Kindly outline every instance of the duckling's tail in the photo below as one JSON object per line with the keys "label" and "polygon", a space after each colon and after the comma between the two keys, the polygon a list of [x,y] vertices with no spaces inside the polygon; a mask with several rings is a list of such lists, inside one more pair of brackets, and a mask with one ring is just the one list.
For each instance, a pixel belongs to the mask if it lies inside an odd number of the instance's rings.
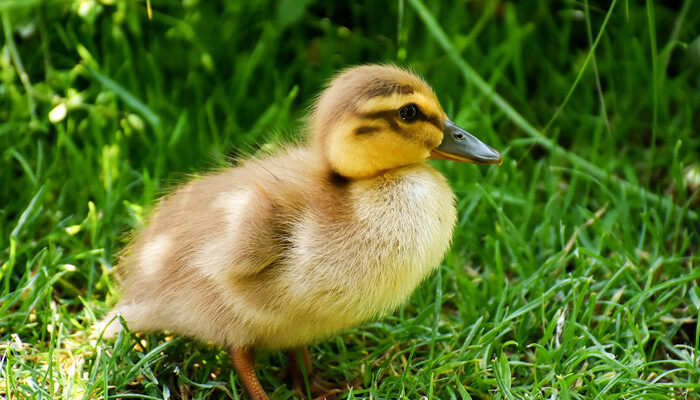
{"label": "duckling's tail", "polygon": [[119,318],[120,314],[119,310],[115,308],[115,309],[111,311],[101,320],[93,325],[92,330],[90,336],[95,338],[102,337],[103,339],[107,339],[112,338],[117,336],[119,332],[123,330],[123,326],[122,325]]}
{"label": "duckling's tail", "polygon": [[92,326],[91,336],[95,338],[101,337],[104,339],[109,339],[117,336],[125,328],[122,324],[122,320],[129,323],[130,328],[134,328],[131,323],[134,315],[134,304],[124,304],[120,302],[99,322]]}

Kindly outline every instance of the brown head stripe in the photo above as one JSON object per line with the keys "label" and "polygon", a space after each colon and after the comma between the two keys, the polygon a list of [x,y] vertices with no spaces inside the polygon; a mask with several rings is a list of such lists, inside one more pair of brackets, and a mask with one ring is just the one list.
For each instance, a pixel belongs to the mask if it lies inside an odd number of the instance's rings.
{"label": "brown head stripe", "polygon": [[368,98],[383,96],[390,96],[395,93],[402,94],[410,94],[414,93],[414,88],[409,85],[401,84],[396,82],[388,81],[379,81],[369,85],[363,94]]}

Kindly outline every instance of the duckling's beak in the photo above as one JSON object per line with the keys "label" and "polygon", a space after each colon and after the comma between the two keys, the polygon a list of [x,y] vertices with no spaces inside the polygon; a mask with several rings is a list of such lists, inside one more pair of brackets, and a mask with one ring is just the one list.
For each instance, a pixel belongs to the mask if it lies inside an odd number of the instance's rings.
{"label": "duckling's beak", "polygon": [[502,164],[502,156],[498,151],[485,144],[475,137],[449,120],[444,121],[443,139],[440,145],[435,149],[431,151],[431,158],[436,158],[457,161],[469,162],[479,164]]}

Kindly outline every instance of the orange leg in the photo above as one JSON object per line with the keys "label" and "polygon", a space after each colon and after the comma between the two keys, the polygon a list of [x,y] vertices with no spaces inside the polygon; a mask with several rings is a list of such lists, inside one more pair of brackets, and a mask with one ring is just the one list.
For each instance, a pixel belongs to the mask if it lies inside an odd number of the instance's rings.
{"label": "orange leg", "polygon": [[[303,373],[300,367],[299,359],[296,349],[291,350],[287,351],[288,363],[285,374],[286,378],[291,380],[292,388],[298,396],[303,396],[305,392],[304,377]],[[310,373],[308,368],[306,369],[307,377]]]}
{"label": "orange leg", "polygon": [[248,394],[252,400],[269,400],[259,382],[253,367],[254,350],[250,348],[237,348],[229,350],[229,353],[231,361]]}
{"label": "orange leg", "polygon": [[313,373],[313,366],[308,348],[307,346],[304,346],[300,348],[300,349],[306,372],[310,377]]}
{"label": "orange leg", "polygon": [[[294,379],[303,378],[303,373],[305,372],[307,376],[312,376],[314,368],[309,353],[308,348],[306,346],[295,349],[289,350],[288,349],[287,354],[289,361],[285,375]],[[303,372],[299,360],[298,352],[301,353],[301,359],[303,362],[304,368]]]}
{"label": "orange leg", "polygon": [[[299,397],[305,397],[306,389],[305,391],[304,371],[309,379],[310,389],[311,396],[318,396],[313,400],[328,400],[337,399],[336,395],[352,387],[358,387],[358,383],[346,383],[334,384],[326,381],[316,376],[308,348],[305,346],[297,349],[289,350],[287,353],[289,360],[286,376],[291,379],[293,388]],[[304,372],[301,367],[303,361]],[[300,361],[299,354],[302,356]]]}

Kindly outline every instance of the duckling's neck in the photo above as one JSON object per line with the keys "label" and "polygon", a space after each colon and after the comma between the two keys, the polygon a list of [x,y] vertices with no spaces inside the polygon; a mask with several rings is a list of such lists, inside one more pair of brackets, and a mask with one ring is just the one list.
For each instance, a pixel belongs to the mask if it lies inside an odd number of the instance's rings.
{"label": "duckling's neck", "polygon": [[[327,149],[328,144],[319,138],[320,135],[313,135],[313,138],[306,148],[313,159],[315,159],[322,171],[329,177],[331,182],[343,186],[351,182],[376,178],[386,174],[391,174],[404,168],[409,168],[416,165],[427,165],[426,161],[395,167],[385,168],[379,167],[382,165],[395,165],[396,161],[386,162],[375,162],[371,159],[367,160],[356,159],[350,155],[344,155],[342,159],[332,162]],[[352,168],[344,168],[350,166]]]}
{"label": "duckling's neck", "polygon": [[345,186],[351,182],[351,179],[344,176],[339,173],[328,166],[328,170],[327,174],[329,177],[329,182],[335,186],[337,187],[341,187]]}
{"label": "duckling's neck", "polygon": [[330,164],[326,164],[325,167],[330,182],[337,186],[346,186],[350,183],[377,180],[389,180],[403,175],[406,171],[425,168],[432,170],[434,169],[425,162],[419,163],[411,164],[395,168],[379,170],[370,175],[361,177],[348,177],[343,175],[334,169]]}
{"label": "duckling's neck", "polygon": [[328,178],[328,181],[336,187],[344,187],[351,183],[355,182],[370,181],[378,178],[382,180],[398,175],[401,175],[404,171],[418,167],[433,169],[425,162],[410,164],[396,168],[386,169],[379,169],[369,174],[358,177],[349,176],[345,175],[333,167],[326,156],[316,152],[316,157],[320,162],[320,168]]}

